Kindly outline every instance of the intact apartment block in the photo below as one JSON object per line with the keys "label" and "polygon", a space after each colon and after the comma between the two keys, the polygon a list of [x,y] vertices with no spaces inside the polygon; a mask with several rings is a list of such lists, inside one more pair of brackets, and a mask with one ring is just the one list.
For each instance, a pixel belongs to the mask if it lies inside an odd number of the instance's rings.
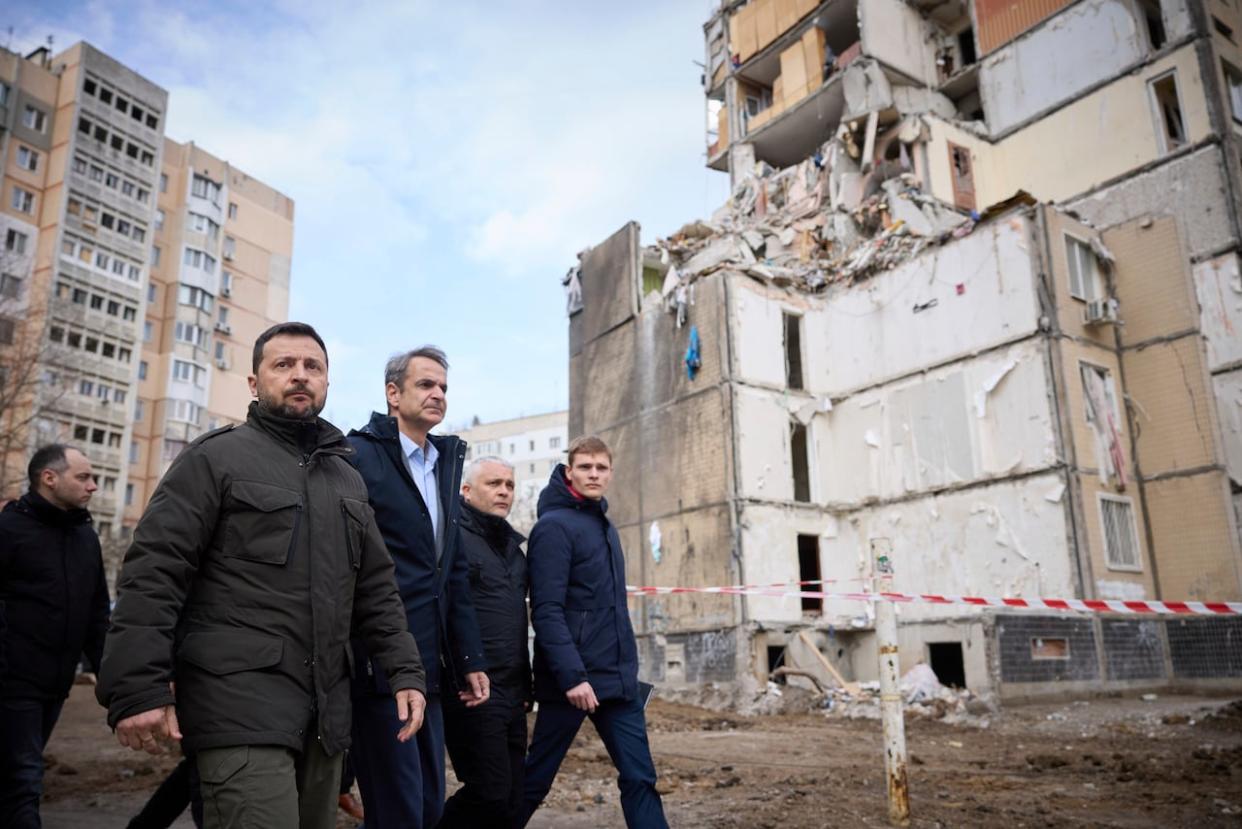
{"label": "intact apartment block", "polygon": [[564,410],[486,423],[476,423],[456,433],[468,442],[467,461],[489,456],[498,457],[513,465],[516,488],[514,504],[509,521],[520,533],[528,534],[535,521],[538,496],[546,484],[555,465],[564,461],[568,442],[568,412]]}
{"label": "intact apartment block", "polygon": [[91,456],[100,484],[91,506],[100,535],[124,535],[136,521],[159,475],[182,445],[215,422],[224,423],[245,416],[246,346],[266,322],[284,318],[287,308],[293,205],[287,198],[195,147],[165,138],[167,91],[84,42],[55,55],[42,48],[25,57],[0,49],[0,311],[0,475],[4,498],[24,491],[25,465],[34,446],[56,440],[80,445]]}
{"label": "intact apartment block", "polygon": [[[898,592],[957,595],[1212,601],[1242,598],[1242,272],[1239,268],[1242,111],[1242,18],[1229,3],[1125,0],[780,2],[726,3],[707,23],[708,166],[730,172],[734,197],[714,216],[644,248],[633,223],[585,254],[570,278],[570,435],[598,432],[617,448],[614,516],[628,552],[631,584],[686,586],[824,581],[827,592],[852,592],[868,584],[871,539],[891,539]],[[900,606],[903,667],[926,660],[944,681],[1014,699],[1076,688],[1234,685],[1242,675],[1237,619],[1056,615],[914,604]],[[816,598],[682,594],[635,599],[631,604],[646,676],[669,685],[763,679],[779,664],[820,672],[801,631],[849,677],[874,678],[876,657],[870,605]]]}

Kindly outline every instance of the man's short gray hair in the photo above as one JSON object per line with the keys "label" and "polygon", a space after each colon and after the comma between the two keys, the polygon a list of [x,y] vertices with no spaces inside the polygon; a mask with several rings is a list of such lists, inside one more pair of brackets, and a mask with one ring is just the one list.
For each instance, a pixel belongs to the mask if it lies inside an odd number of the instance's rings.
{"label": "man's short gray hair", "polygon": [[385,368],[385,385],[390,383],[395,385],[403,389],[410,361],[414,358],[421,357],[435,361],[447,371],[449,366],[445,352],[441,349],[432,345],[423,345],[418,348],[405,352],[398,353],[389,358]]}
{"label": "man's short gray hair", "polygon": [[491,463],[499,464],[507,468],[511,473],[515,471],[513,464],[497,456],[482,456],[471,461],[467,466],[463,475],[463,482],[473,484],[474,478],[484,464]]}

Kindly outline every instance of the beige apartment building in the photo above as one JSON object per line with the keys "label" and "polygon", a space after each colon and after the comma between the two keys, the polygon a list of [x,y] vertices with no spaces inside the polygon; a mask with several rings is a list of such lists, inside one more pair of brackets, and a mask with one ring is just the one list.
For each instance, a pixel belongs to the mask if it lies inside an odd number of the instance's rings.
{"label": "beige apartment building", "polygon": [[293,200],[191,143],[182,144],[166,139],[154,226],[132,443],[129,447],[129,471],[124,526],[134,526],[167,466],[188,443],[208,430],[243,421],[251,398],[246,379],[251,372],[252,344],[264,329],[287,318],[294,215]]}
{"label": "beige apartment building", "polygon": [[[601,433],[617,449],[614,516],[628,552],[631,584],[698,586],[826,580],[832,593],[866,586],[872,539],[891,540],[898,592],[962,596],[1237,601],[1242,595],[1242,267],[1242,162],[1242,19],[1235,5],[1214,0],[830,0],[725,2],[707,23],[708,166],[729,172],[734,195],[714,216],[646,246],[633,223],[589,251],[570,275],[570,434]],[[1237,685],[1239,618],[1017,613],[914,603],[900,607],[903,667],[926,660],[944,681],[1013,699],[1076,689]],[[630,603],[646,676],[667,684],[764,679],[780,664],[821,672],[801,633],[849,677],[875,677],[873,614],[867,603],[792,597],[687,595],[643,597]]]}
{"label": "beige apartment building", "polygon": [[287,316],[293,210],[290,199],[191,144],[182,145],[163,136],[169,95],[161,88],[84,42],[55,55],[42,48],[25,57],[0,48],[0,397],[0,496],[11,499],[25,490],[25,465],[34,446],[55,440],[78,444],[90,455],[100,482],[91,506],[100,535],[127,535],[168,463],[187,442],[210,428],[243,419],[248,400],[249,346],[264,327]]}

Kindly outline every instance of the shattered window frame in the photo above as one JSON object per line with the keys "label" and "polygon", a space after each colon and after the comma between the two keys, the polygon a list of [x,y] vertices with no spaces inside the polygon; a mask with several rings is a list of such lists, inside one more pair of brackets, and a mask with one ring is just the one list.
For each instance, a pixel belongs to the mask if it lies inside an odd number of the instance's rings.
{"label": "shattered window frame", "polygon": [[1110,368],[1093,363],[1086,360],[1079,360],[1079,378],[1082,385],[1085,418],[1088,425],[1097,423],[1096,415],[1087,391],[1087,372],[1091,371],[1099,375],[1104,389],[1107,402],[1112,408],[1114,421],[1120,429],[1121,423],[1121,413],[1112,372]]}
{"label": "shattered window frame", "polygon": [[1223,58],[1221,64],[1226,84],[1226,91],[1229,99],[1231,114],[1235,123],[1242,123],[1242,70]]}
{"label": "shattered window frame", "polygon": [[[1097,495],[1105,563],[1108,570],[1139,573],[1143,572],[1142,561],[1142,550],[1138,536],[1137,519],[1132,498],[1099,491]],[[1130,561],[1121,561],[1117,553],[1122,552],[1115,545],[1116,541],[1128,545]],[[1129,538],[1124,540],[1120,537],[1124,534]],[[1112,503],[1112,507],[1105,506]]]}
{"label": "shattered window frame", "polygon": [[[1163,156],[1184,148],[1189,144],[1189,135],[1182,97],[1176,69],[1171,69],[1151,78],[1147,82],[1149,99],[1155,124],[1159,154]],[[1158,87],[1168,82],[1172,85],[1174,112],[1167,111],[1161,99],[1162,94]],[[1171,116],[1175,116],[1181,135],[1173,135]]]}
{"label": "shattered window frame", "polygon": [[[1064,232],[1068,285],[1071,298],[1084,302],[1089,302],[1105,298],[1103,282],[1098,259],[1092,249],[1089,241],[1069,232]],[[1082,271],[1084,263],[1088,265],[1090,272],[1085,280]]]}

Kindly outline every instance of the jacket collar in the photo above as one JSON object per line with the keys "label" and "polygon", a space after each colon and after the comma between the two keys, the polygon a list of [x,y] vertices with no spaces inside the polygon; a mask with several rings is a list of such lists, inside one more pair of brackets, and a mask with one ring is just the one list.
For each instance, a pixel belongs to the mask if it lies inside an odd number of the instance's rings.
{"label": "jacket collar", "polygon": [[46,525],[55,526],[67,526],[88,525],[93,521],[88,510],[79,508],[65,510],[59,508],[32,490],[5,506],[5,511],[15,511],[25,514]]}
{"label": "jacket collar", "polygon": [[303,420],[281,417],[261,408],[256,401],[252,401],[248,410],[247,422],[278,440],[292,446],[304,454],[310,454],[318,450],[337,450],[345,452],[349,451],[341,431],[324,419],[317,417],[313,420]]}
{"label": "jacket collar", "polygon": [[[351,431],[350,436],[355,435],[381,441],[389,441],[400,445],[399,428],[395,417],[377,412],[372,412],[370,419],[362,428]],[[427,434],[427,440],[435,446],[440,458],[445,458],[453,454],[461,439],[455,435],[447,435]]]}
{"label": "jacket collar", "polygon": [[468,503],[464,498],[460,498],[461,514],[461,526],[465,529],[481,535],[495,551],[503,552],[507,542],[511,540],[516,544],[521,544],[526,538],[512,528],[508,521],[503,518],[480,511]]}

